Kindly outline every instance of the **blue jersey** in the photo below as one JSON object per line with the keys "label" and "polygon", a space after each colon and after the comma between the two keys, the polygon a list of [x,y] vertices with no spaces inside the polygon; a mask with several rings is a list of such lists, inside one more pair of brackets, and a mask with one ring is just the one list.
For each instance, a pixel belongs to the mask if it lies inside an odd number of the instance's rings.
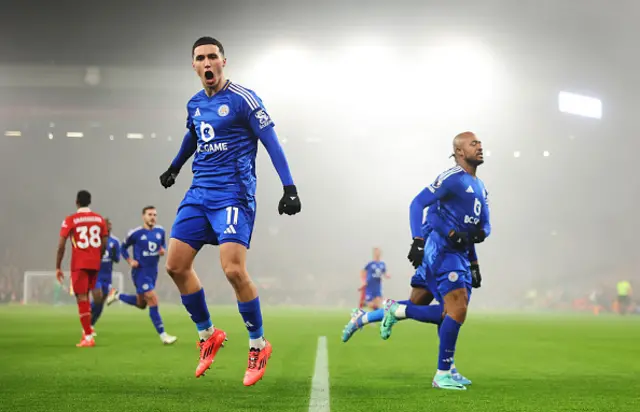
{"label": "blue jersey", "polygon": [[107,245],[104,253],[102,257],[101,264],[99,272],[99,276],[111,276],[113,268],[113,262],[118,263],[120,260],[121,251],[120,250],[120,242],[118,238],[112,235],[108,237]]}
{"label": "blue jersey", "polygon": [[371,261],[365,266],[367,287],[366,287],[368,291],[380,290],[381,286],[381,279],[386,273],[386,264],[381,261]]}
{"label": "blue jersey", "polygon": [[472,235],[483,230],[488,237],[491,231],[488,202],[488,194],[483,183],[480,179],[469,174],[458,165],[443,173],[430,185],[417,196],[412,203],[410,211],[412,237],[423,237],[423,211],[426,206],[432,209],[431,213],[437,214],[434,220],[440,221],[443,227],[460,232],[466,232]]}
{"label": "blue jersey", "polygon": [[206,188],[206,205],[210,208],[222,208],[238,202],[250,203],[254,200],[256,189],[256,178],[255,163],[258,146],[259,134],[275,126],[266,111],[261,100],[254,92],[227,80],[224,87],[210,98],[203,90],[193,96],[187,105],[187,126],[197,137],[197,144],[192,166],[193,176],[192,188]]}
{"label": "blue jersey", "polygon": [[165,248],[166,237],[164,228],[160,226],[156,226],[150,230],[143,227],[138,227],[129,231],[125,240],[122,245],[122,256],[127,260],[130,256],[128,248],[133,247],[133,259],[139,262],[138,270],[134,269],[135,272],[141,271],[158,273],[159,253],[161,248]]}

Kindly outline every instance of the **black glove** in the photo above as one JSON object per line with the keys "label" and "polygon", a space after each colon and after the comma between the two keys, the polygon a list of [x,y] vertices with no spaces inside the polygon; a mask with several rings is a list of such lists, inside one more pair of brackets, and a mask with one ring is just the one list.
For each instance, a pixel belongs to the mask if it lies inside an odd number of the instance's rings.
{"label": "black glove", "polygon": [[480,230],[480,231],[473,235],[471,239],[472,243],[481,243],[486,239],[486,235],[484,231],[485,230]]}
{"label": "black glove", "polygon": [[160,177],[160,182],[161,184],[165,189],[171,187],[175,182],[176,178],[178,175],[179,171],[170,166]]}
{"label": "black glove", "polygon": [[413,267],[417,269],[422,263],[424,255],[424,250],[425,240],[418,238],[414,238],[411,247],[410,251],[407,257],[410,262],[412,263]]}
{"label": "black glove", "polygon": [[278,211],[280,215],[284,214],[291,215],[295,215],[301,211],[301,204],[300,199],[297,193],[296,185],[288,185],[284,187],[284,193],[278,205]]}
{"label": "black glove", "polygon": [[456,248],[460,248],[461,249],[466,248],[469,243],[469,236],[467,232],[460,232],[452,231],[449,235],[449,239],[453,244]]}
{"label": "black glove", "polygon": [[470,268],[472,277],[472,288],[479,288],[481,287],[482,277],[480,271],[479,265],[477,264],[471,264]]}

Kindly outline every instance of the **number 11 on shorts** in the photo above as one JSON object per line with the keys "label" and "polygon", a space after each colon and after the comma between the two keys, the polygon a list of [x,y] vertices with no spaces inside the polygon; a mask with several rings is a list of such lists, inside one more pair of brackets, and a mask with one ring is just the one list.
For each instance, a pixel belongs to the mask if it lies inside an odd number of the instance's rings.
{"label": "number 11 on shorts", "polygon": [[230,224],[237,225],[238,223],[238,215],[239,211],[238,207],[231,207],[231,206],[226,208],[227,214],[227,225],[232,225]]}

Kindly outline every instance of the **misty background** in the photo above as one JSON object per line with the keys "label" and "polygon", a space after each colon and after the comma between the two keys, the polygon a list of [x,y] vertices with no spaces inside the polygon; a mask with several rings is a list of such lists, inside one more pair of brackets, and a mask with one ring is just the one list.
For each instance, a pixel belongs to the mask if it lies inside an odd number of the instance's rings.
{"label": "misty background", "polygon": [[[640,57],[637,51],[639,3],[631,0],[514,0],[389,2],[375,1],[310,2],[311,1],[63,2],[4,1],[0,20],[0,162],[0,289],[13,291],[21,300],[23,272],[33,270],[53,271],[60,221],[74,210],[75,193],[84,188],[93,194],[93,209],[113,220],[113,233],[122,240],[128,230],[140,224],[142,206],[156,205],[159,223],[170,232],[176,209],[191,181],[190,161],[183,169],[175,186],[165,191],[157,180],[176,154],[185,131],[186,101],[202,87],[191,68],[191,47],[196,38],[209,34],[225,45],[228,78],[257,92],[274,120],[302,200],[302,214],[291,217],[276,214],[282,187],[264,147],[258,153],[258,209],[248,266],[264,301],[274,304],[354,306],[358,300],[359,272],[371,258],[373,246],[381,247],[392,279],[383,282],[384,297],[405,298],[413,269],[406,258],[411,241],[408,219],[409,201],[450,165],[451,140],[455,134],[471,129],[482,140],[487,158],[479,173],[489,192],[493,233],[477,250],[484,280],[473,301],[476,307],[521,307],[528,290],[572,299],[586,296],[596,288],[612,289],[619,280],[640,281],[636,259],[640,186],[636,181],[637,128]],[[205,247],[194,263],[212,302],[232,303],[236,300],[219,266],[217,248]],[[602,119],[574,116],[558,111],[558,93],[565,90],[602,100]],[[159,291],[162,300],[179,303],[179,293],[160,267]],[[115,270],[127,273],[124,261]],[[127,275],[124,290],[133,290]]]}

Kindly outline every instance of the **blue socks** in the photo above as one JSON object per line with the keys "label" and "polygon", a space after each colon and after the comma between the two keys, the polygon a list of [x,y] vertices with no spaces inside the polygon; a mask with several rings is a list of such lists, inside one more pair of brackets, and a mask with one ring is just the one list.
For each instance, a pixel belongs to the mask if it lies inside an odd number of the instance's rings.
{"label": "blue socks", "polygon": [[250,339],[257,339],[263,337],[263,323],[260,305],[259,297],[256,298],[248,302],[238,302],[238,309],[248,330]]}
{"label": "blue socks", "polygon": [[164,333],[164,326],[157,306],[153,306],[149,307],[149,315],[155,328],[156,328],[157,333],[160,334]]}
{"label": "blue socks", "polygon": [[423,306],[415,305],[409,302],[406,306],[406,316],[407,318],[416,320],[421,322],[430,323],[438,325],[442,322],[442,317],[443,309],[441,305],[431,305]]}
{"label": "blue socks", "polygon": [[204,291],[205,290],[201,289],[199,291],[191,294],[181,296],[182,303],[191,316],[192,321],[195,323],[198,331],[202,331],[210,328],[213,326],[206,302]]}
{"label": "blue socks", "polygon": [[122,302],[126,303],[133,306],[137,306],[137,296],[135,295],[121,294],[120,293],[118,299]]}
{"label": "blue socks", "polygon": [[104,301],[103,303],[98,305],[94,302],[92,302],[91,307],[91,325],[94,326],[99,318],[103,310],[104,305]]}
{"label": "blue socks", "polygon": [[[383,319],[384,315],[384,309],[377,309],[366,313],[362,316],[357,319],[356,323],[358,327],[359,328],[363,327],[365,323],[370,323],[379,322]],[[364,321],[366,317],[366,322],[364,322]]]}
{"label": "blue socks", "polygon": [[445,371],[450,370],[451,366],[453,363],[455,348],[461,324],[454,320],[454,319],[447,315],[442,322],[440,329],[440,338],[438,364],[438,370]]}

